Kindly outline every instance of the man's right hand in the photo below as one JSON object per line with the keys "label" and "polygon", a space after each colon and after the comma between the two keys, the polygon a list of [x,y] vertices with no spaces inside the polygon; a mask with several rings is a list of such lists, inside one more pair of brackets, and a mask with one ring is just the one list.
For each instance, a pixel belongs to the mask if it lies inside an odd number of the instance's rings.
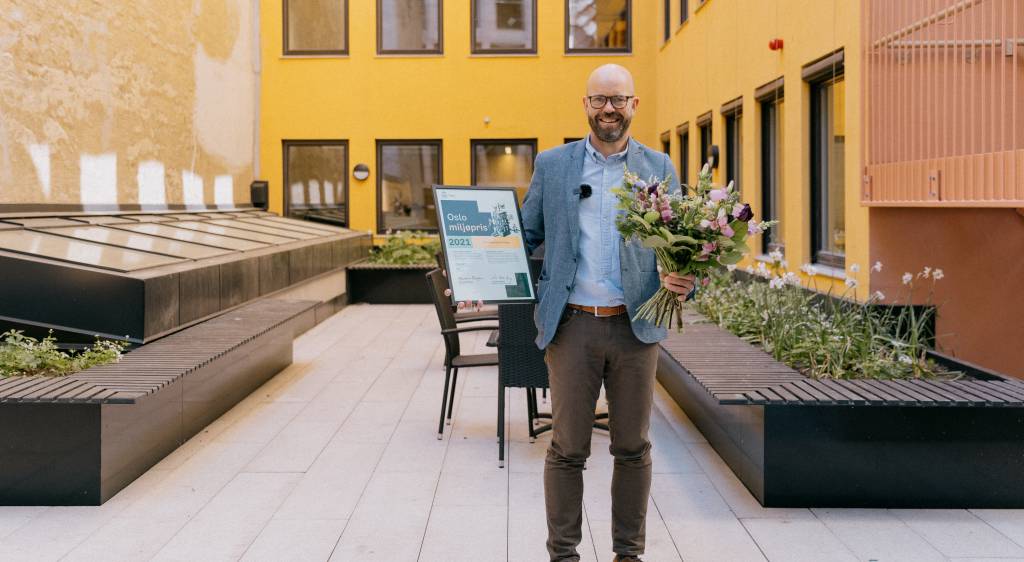
{"label": "man's right hand", "polygon": [[483,301],[481,300],[476,302],[472,301],[459,301],[457,304],[457,310],[462,311],[478,311],[482,309],[484,305]]}

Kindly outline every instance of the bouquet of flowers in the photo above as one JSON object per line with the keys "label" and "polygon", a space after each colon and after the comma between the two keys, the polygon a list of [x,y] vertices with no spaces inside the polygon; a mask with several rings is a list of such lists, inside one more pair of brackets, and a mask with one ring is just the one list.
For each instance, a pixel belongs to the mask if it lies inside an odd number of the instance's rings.
{"label": "bouquet of flowers", "polygon": [[[740,202],[732,182],[724,188],[712,187],[710,168],[706,163],[699,175],[696,188],[684,185],[681,193],[668,193],[668,180],[652,177],[645,181],[626,168],[622,187],[614,190],[623,211],[617,221],[618,230],[626,240],[638,240],[643,246],[654,250],[662,273],[694,274],[698,276],[719,265],[737,264],[749,250],[745,242],[747,236],[760,233],[778,221],[755,222],[749,205]],[[680,296],[662,287],[639,308],[633,320],[643,319],[664,327],[671,326],[674,318],[677,330],[682,329]]]}

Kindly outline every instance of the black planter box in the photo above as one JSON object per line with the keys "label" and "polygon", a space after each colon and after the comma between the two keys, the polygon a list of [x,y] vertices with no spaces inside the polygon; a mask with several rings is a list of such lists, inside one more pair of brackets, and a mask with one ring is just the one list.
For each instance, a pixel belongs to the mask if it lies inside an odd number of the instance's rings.
{"label": "black planter box", "polygon": [[[765,372],[779,373],[786,368],[765,353],[763,359],[751,360],[751,346],[724,331],[716,346],[703,351],[693,344],[684,349],[687,334],[670,336],[659,352],[658,379],[752,494],[764,507],[978,508],[1024,508],[1024,385],[964,363],[959,369],[978,379],[962,383],[870,383],[861,394],[875,394],[878,400],[863,399],[860,403],[810,399],[791,395],[785,399],[752,400],[759,393],[744,393],[738,389]],[[804,380],[760,388],[761,393],[786,395],[786,389],[829,390],[860,389],[859,383],[821,383]],[[720,358],[731,351],[745,352],[746,366],[724,374]],[[708,362],[716,364],[717,374],[702,376],[689,371],[709,372]],[[938,357],[946,365],[957,368],[955,359]],[[958,402],[941,400],[941,396],[960,397]],[[717,375],[719,382],[707,382]]]}
{"label": "black planter box", "polygon": [[437,267],[434,265],[384,265],[364,262],[348,266],[347,271],[347,280],[350,302],[356,303],[360,302],[374,304],[433,304],[425,274]]}

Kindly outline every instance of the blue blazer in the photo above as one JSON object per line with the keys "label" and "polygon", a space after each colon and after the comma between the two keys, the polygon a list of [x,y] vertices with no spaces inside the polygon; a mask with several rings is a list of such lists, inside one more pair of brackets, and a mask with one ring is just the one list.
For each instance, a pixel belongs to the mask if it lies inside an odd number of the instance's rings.
{"label": "blue blazer", "polygon": [[[544,260],[539,282],[535,321],[538,331],[537,344],[542,350],[553,340],[574,283],[579,253],[579,198],[586,143],[585,139],[546,150],[537,156],[533,176],[522,209],[525,237],[529,253],[544,242]],[[636,241],[620,244],[621,277],[628,314],[632,318],[639,307],[656,292],[660,285],[654,251],[643,247]],[[628,143],[626,162],[628,168],[645,180],[652,175],[662,178],[670,176],[670,191],[679,191],[678,177],[669,157],[630,139]],[[666,338],[667,331],[646,321],[633,321],[632,330],[641,342],[654,343]]]}

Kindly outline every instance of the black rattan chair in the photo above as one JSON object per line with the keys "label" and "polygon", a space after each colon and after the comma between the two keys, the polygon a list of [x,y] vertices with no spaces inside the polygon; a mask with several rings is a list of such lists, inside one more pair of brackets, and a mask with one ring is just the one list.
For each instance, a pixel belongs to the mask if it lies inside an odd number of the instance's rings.
{"label": "black rattan chair", "polygon": [[[533,317],[535,304],[507,304],[498,306],[499,316],[499,336],[497,340],[499,366],[498,423],[499,467],[504,467],[505,441],[504,429],[505,411],[505,389],[511,387],[526,388],[529,432],[531,444],[540,433],[551,430],[551,424],[536,425],[537,420],[551,418],[551,414],[539,412],[537,403],[536,390],[549,388],[548,372],[544,358],[544,351],[538,349],[535,342],[537,332]],[[603,423],[595,422],[593,427],[606,430],[608,426]],[[595,419],[607,419],[607,413],[598,413]]]}
{"label": "black rattan chair", "polygon": [[[456,322],[451,299],[445,295],[447,283],[440,269],[434,269],[426,275],[438,317],[446,349],[445,360],[446,373],[438,431],[438,439],[442,439],[446,419],[450,424],[459,368],[467,368],[498,365],[498,353],[469,355],[463,354],[461,350],[459,336],[462,333],[487,330],[491,331],[496,330],[499,326],[475,324],[467,327],[459,327]],[[449,382],[451,390],[449,395]]]}

